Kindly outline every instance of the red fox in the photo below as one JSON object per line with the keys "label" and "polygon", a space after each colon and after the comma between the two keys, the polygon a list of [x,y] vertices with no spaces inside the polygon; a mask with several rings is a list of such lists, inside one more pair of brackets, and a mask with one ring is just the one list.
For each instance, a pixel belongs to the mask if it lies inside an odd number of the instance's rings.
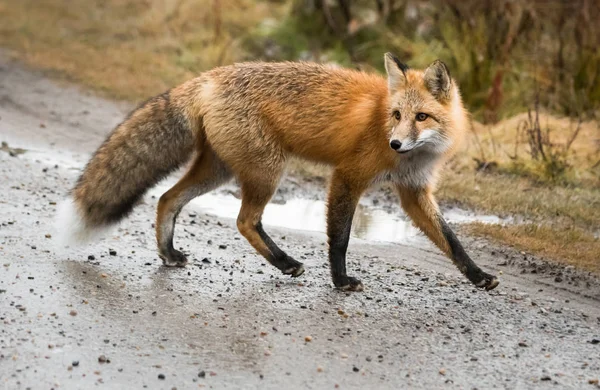
{"label": "red fox", "polygon": [[499,285],[496,277],[482,271],[469,257],[441,215],[432,193],[441,166],[455,152],[468,125],[468,119],[456,84],[444,63],[438,60],[424,70],[412,70],[388,52],[384,57],[387,79],[379,75],[314,63],[300,62],[266,63],[260,62],[242,63],[216,68],[149,100],[133,111],[108,137],[91,158],[61,211],[69,222],[60,229],[71,228],[76,238],[84,238],[97,229],[111,225],[128,215],[147,190],[168,174],[193,158],[190,169],[158,202],[156,232],[159,254],[165,266],[185,266],[187,258],[173,246],[174,225],[179,212],[190,200],[216,188],[234,176],[241,185],[242,202],[237,221],[238,230],[256,250],[284,274],[297,277],[304,273],[304,266],[279,248],[267,234],[260,223],[263,211],[276,189],[289,157],[294,156],[330,165],[333,169],[328,197],[327,228],[332,282],[338,289],[361,292],[363,284],[346,272],[346,254],[354,211],[362,193],[373,183],[388,181],[397,189],[402,207],[415,223],[456,265],[474,285],[490,290]]}

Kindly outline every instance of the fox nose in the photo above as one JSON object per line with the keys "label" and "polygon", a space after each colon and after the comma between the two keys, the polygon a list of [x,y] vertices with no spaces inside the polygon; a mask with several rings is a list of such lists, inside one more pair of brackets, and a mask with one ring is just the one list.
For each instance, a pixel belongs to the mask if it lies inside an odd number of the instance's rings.
{"label": "fox nose", "polygon": [[399,140],[395,139],[391,141],[390,142],[390,146],[393,150],[397,150],[401,148],[402,144]]}

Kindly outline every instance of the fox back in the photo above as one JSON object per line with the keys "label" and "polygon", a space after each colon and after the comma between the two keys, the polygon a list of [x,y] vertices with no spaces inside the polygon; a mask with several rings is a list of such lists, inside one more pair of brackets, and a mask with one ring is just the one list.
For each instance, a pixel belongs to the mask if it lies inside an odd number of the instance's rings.
{"label": "fox back", "polygon": [[413,170],[427,161],[424,171],[432,171],[436,163],[451,155],[461,140],[467,121],[458,89],[442,63],[435,63],[423,72],[399,66],[391,57],[386,56],[387,80],[379,75],[320,64],[300,62],[272,63],[245,63],[217,68],[182,86],[182,95],[195,96],[193,116],[202,117],[207,139],[224,160],[242,168],[255,159],[280,161],[290,154],[335,166],[361,162],[360,172],[381,178],[394,177],[400,179],[406,169]]}

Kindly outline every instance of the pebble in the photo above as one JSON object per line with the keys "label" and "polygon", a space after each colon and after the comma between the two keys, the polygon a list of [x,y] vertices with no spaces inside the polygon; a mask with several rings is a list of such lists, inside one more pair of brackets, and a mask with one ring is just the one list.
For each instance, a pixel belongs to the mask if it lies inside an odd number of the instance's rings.
{"label": "pebble", "polygon": [[439,374],[441,375],[445,375],[446,373],[446,369],[442,368],[439,370]]}
{"label": "pebble", "polygon": [[205,378],[206,374],[207,373],[203,370],[198,373],[198,377],[203,378]]}
{"label": "pebble", "polygon": [[109,255],[114,256],[118,255],[117,254],[116,250],[110,249],[109,251]]}
{"label": "pebble", "polygon": [[158,379],[163,380],[165,379],[165,375],[163,374],[158,374]]}
{"label": "pebble", "polygon": [[69,314],[72,316],[77,316],[78,312],[75,310],[71,310]]}
{"label": "pebble", "polygon": [[312,340],[312,336],[308,335],[310,336],[306,336],[305,338],[305,342],[311,342]]}
{"label": "pebble", "polygon": [[360,371],[358,367],[354,366],[353,367],[353,372],[359,372]]}
{"label": "pebble", "polygon": [[75,367],[79,366],[79,361],[75,360],[77,361],[73,361],[72,364],[72,366]]}
{"label": "pebble", "polygon": [[109,359],[104,355],[100,355],[98,358],[98,362],[101,363],[110,363],[110,359]]}

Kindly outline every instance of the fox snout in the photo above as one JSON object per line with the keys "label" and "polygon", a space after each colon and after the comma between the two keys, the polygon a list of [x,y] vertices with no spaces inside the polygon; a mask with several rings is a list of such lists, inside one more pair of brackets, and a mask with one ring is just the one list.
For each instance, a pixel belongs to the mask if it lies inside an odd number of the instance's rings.
{"label": "fox snout", "polygon": [[402,143],[398,140],[396,139],[394,139],[390,141],[390,146],[393,150],[397,151],[402,147]]}
{"label": "fox snout", "polygon": [[394,137],[389,142],[390,147],[395,151],[402,154],[407,153],[416,149],[421,150],[427,150],[436,153],[443,153],[450,145],[450,140],[440,132],[429,129],[425,130],[414,140],[410,135],[401,140]]}
{"label": "fox snout", "polygon": [[408,138],[401,141],[397,139],[392,139],[390,142],[390,147],[395,151],[402,154],[406,153],[412,150],[417,146],[416,142],[412,141],[412,140]]}
{"label": "fox snout", "polygon": [[399,153],[406,153],[410,151],[414,148],[414,143],[409,140],[405,140],[404,142],[397,139],[392,139],[390,142],[390,147],[395,151]]}

